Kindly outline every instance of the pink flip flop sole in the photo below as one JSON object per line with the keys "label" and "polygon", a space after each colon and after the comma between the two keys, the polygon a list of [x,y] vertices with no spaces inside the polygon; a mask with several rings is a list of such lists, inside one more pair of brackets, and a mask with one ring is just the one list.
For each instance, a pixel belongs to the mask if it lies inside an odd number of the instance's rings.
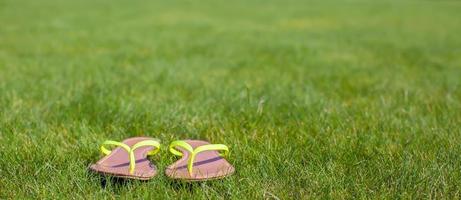
{"label": "pink flip flop sole", "polygon": [[[141,147],[135,150],[134,154],[136,162],[134,174],[130,174],[129,170],[130,166],[129,153],[124,149],[120,147],[115,148],[110,154],[104,157],[94,164],[90,166],[90,170],[101,174],[110,175],[118,177],[145,180],[151,179],[153,177],[157,174],[156,166],[151,163],[147,158],[147,153],[155,148],[151,146],[144,146],[146,147]],[[135,144],[142,141],[147,140],[153,140],[153,138],[147,137],[135,137],[127,139],[122,142],[127,145],[131,148]]]}
{"label": "pink flip flop sole", "polygon": [[[197,154],[194,160],[193,166],[193,170],[192,177],[189,173],[187,168],[188,160],[191,153],[186,150],[182,149],[180,146],[176,148],[183,153],[183,157],[179,160],[167,167],[165,174],[169,177],[175,179],[181,179],[191,181],[199,181],[217,179],[223,178],[231,175],[235,172],[235,168],[216,151],[207,151]],[[184,140],[194,148],[204,145],[211,144],[205,141],[195,140]]]}

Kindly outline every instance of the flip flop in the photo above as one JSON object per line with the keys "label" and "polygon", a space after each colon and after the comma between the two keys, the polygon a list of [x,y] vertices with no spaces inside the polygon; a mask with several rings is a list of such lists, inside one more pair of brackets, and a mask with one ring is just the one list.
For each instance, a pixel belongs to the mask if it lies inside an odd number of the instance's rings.
{"label": "flip flop", "polygon": [[[147,156],[156,154],[160,148],[160,144],[158,140],[148,137],[135,137],[124,140],[122,143],[108,140],[103,143],[100,148],[101,151],[105,156],[96,163],[90,166],[90,169],[98,173],[119,177],[143,180],[148,180],[155,176],[157,173],[156,167],[147,158]],[[118,146],[113,151],[106,149],[106,145]]]}
{"label": "flip flop", "polygon": [[[182,156],[183,157],[166,168],[165,174],[172,179],[179,179],[191,181],[199,181],[223,178],[234,174],[235,168],[226,160],[222,157],[227,155],[229,151],[227,146],[222,144],[211,144],[205,141],[195,140],[182,140],[180,141],[175,141],[170,144],[169,149],[171,153],[178,156]],[[225,151],[221,154],[217,151]]]}

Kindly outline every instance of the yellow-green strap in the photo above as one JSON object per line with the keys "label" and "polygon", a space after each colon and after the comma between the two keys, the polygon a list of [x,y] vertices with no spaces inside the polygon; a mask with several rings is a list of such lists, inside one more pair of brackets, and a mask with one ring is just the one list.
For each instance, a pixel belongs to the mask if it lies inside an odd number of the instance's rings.
{"label": "yellow-green strap", "polygon": [[127,152],[131,152],[130,151],[131,148],[127,145],[123,143],[115,141],[107,140],[103,142],[100,148],[101,152],[105,155],[107,155],[111,153],[112,151],[107,149],[106,147],[105,149],[105,145],[110,145],[119,146],[126,150]]}
{"label": "yellow-green strap", "polygon": [[150,146],[154,147],[154,149],[148,152],[147,155],[153,155],[159,152],[160,148],[160,143],[158,141],[152,140],[146,140],[139,142],[134,145],[133,144],[132,151],[135,151],[137,148],[145,146]]}
{"label": "yellow-green strap", "polygon": [[123,143],[109,140],[107,140],[101,145],[100,149],[103,154],[106,155],[110,154],[112,151],[105,148],[105,145],[110,145],[119,146],[121,147],[128,152],[129,156],[130,164],[130,168],[129,173],[133,175],[136,163],[136,162],[134,154],[134,151],[140,147],[147,146],[151,146],[155,148],[151,151],[149,151],[147,155],[153,155],[157,153],[160,149],[160,144],[158,141],[152,140],[146,140],[139,142],[135,144],[131,148],[127,145]]}
{"label": "yellow-green strap", "polygon": [[229,151],[228,147],[226,145],[222,144],[209,144],[200,146],[195,149],[189,144],[187,142],[183,141],[175,141],[170,144],[169,149],[172,154],[179,156],[183,156],[183,153],[175,149],[176,147],[180,147],[186,150],[191,153],[191,154],[188,160],[188,164],[187,168],[190,175],[192,176],[193,174],[193,169],[192,171],[194,161],[197,154],[198,154],[205,151],[223,151],[225,152],[218,155],[223,156],[227,156]]}
{"label": "yellow-green strap", "polygon": [[191,145],[184,141],[183,141],[180,140],[172,142],[169,146],[169,151],[175,155],[179,156],[183,156],[183,154],[182,152],[175,149],[175,147],[179,147],[178,146],[190,152],[193,152],[194,150],[192,146]]}

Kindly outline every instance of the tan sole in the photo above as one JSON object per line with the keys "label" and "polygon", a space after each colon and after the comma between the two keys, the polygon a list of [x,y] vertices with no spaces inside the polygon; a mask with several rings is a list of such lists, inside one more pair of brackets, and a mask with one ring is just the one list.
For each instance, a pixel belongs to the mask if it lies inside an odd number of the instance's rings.
{"label": "tan sole", "polygon": [[[111,153],[105,156],[95,163],[90,166],[90,170],[100,174],[123,178],[142,180],[148,180],[152,178],[157,174],[157,170],[155,166],[147,159],[147,153],[155,148],[151,146],[145,146],[137,149],[134,153],[136,163],[133,174],[130,174],[129,170],[130,166],[130,159],[128,153],[124,148],[118,147],[111,151]],[[135,137],[124,140],[123,143],[130,147],[134,145],[139,142],[147,140],[154,140],[154,138],[146,137]]]}
{"label": "tan sole", "polygon": [[[188,160],[191,153],[186,150],[178,147],[176,148],[183,153],[183,157],[175,162],[166,168],[165,172],[166,176],[172,179],[177,180],[182,180],[191,182],[206,181],[220,179],[222,179],[231,175],[235,172],[235,168],[225,159],[221,157],[217,151],[205,151],[200,153],[196,155],[193,165],[193,172],[191,176],[187,169]],[[195,140],[183,140],[186,142],[194,149],[200,146],[211,144],[205,141]]]}

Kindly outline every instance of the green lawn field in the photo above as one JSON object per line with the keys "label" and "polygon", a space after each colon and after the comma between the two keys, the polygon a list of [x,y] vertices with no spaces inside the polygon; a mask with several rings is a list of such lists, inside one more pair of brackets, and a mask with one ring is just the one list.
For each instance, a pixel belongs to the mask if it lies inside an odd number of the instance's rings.
{"label": "green lawn field", "polygon": [[[287,1],[262,0],[206,1],[77,0],[0,0],[0,199],[16,198],[77,199],[147,198],[160,199],[294,199],[329,198],[338,199],[461,198],[461,1],[435,0],[367,1],[363,0]],[[150,181],[131,181],[99,176],[88,171],[88,166],[100,159],[99,145],[106,139],[118,140],[141,135],[156,137],[162,140],[162,151],[150,159],[159,169],[160,174]],[[228,145],[231,153],[228,159],[237,169],[234,175],[222,180],[198,183],[179,182],[168,179],[163,173],[165,168],[177,159],[166,148],[171,141],[188,138],[205,140]]]}

